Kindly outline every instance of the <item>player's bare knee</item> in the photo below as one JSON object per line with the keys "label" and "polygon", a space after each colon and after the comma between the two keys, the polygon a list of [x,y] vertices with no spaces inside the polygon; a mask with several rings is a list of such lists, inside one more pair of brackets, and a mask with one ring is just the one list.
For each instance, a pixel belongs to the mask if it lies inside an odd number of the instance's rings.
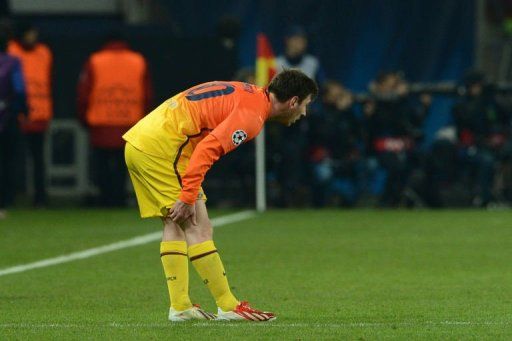
{"label": "player's bare knee", "polygon": [[191,241],[194,243],[198,243],[213,239],[213,231],[211,223],[208,221],[200,221],[197,225],[193,225],[189,220],[183,226],[184,230],[187,240]]}
{"label": "player's bare knee", "polygon": [[185,240],[185,234],[181,227],[177,224],[173,222],[170,218],[166,217],[162,217],[163,227],[164,225],[163,232],[162,241],[177,240]]}
{"label": "player's bare knee", "polygon": [[213,237],[213,229],[211,223],[208,221],[209,222],[205,223],[202,225],[200,235],[206,240],[211,240]]}

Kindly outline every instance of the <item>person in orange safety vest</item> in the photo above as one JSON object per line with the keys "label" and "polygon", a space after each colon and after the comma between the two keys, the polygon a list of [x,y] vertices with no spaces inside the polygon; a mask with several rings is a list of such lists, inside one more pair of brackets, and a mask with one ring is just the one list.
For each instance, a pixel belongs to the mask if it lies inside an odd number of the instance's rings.
{"label": "person in orange safety vest", "polygon": [[46,177],[44,147],[45,135],[53,115],[52,90],[52,69],[53,57],[50,48],[45,44],[39,42],[39,30],[31,24],[22,24],[17,31],[16,39],[9,42],[8,49],[9,54],[16,57],[20,60],[27,92],[28,116],[19,116],[21,130],[25,135],[29,152],[28,154],[32,161],[33,166],[34,194],[33,202],[35,206],[44,206],[47,200],[46,187]]}
{"label": "person in orange safety vest", "polygon": [[125,187],[127,174],[124,159],[124,141],[121,136],[142,117],[148,110],[152,92],[147,63],[144,57],[139,53],[132,50],[127,43],[113,35],[101,49],[90,56],[83,68],[80,77],[78,87],[78,103],[80,120],[88,129],[93,155],[92,163],[94,168],[96,181],[100,193],[98,205],[110,207],[124,205],[126,197]]}

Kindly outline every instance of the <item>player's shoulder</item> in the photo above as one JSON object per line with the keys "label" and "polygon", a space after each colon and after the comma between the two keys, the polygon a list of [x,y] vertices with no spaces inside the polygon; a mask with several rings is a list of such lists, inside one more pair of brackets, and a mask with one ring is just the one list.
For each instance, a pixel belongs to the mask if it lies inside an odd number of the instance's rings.
{"label": "player's shoulder", "polygon": [[237,84],[242,88],[241,89],[236,107],[236,111],[247,114],[252,117],[253,117],[256,123],[256,126],[260,127],[265,121],[269,111],[270,107],[270,99],[267,90],[265,89],[249,83],[241,83]]}
{"label": "player's shoulder", "polygon": [[250,92],[250,88],[256,88],[256,86],[252,84],[247,83],[238,81],[213,80],[212,80],[207,82],[201,83],[194,85],[186,90],[196,89],[217,88],[232,89],[233,91],[244,90]]}
{"label": "player's shoulder", "polygon": [[235,84],[239,89],[241,91],[244,93],[251,94],[256,94],[257,92],[260,88],[253,84],[245,82],[231,82]]}
{"label": "player's shoulder", "polygon": [[238,103],[248,101],[261,97],[261,88],[249,83],[234,81],[212,81],[198,84],[187,89],[182,92],[188,100],[194,101],[208,99],[217,99],[221,98],[224,100],[230,100]]}
{"label": "player's shoulder", "polygon": [[256,85],[245,82],[238,81],[216,80],[206,82],[197,84],[189,88],[191,89],[196,88],[217,87],[231,87],[241,90],[239,89],[247,90],[250,88],[254,89],[258,88]]}
{"label": "player's shoulder", "polygon": [[250,83],[240,82],[233,82],[237,84],[236,85],[241,102],[241,104],[248,103],[249,105],[254,104],[258,105],[265,102],[268,102],[268,97],[264,88],[262,88]]}

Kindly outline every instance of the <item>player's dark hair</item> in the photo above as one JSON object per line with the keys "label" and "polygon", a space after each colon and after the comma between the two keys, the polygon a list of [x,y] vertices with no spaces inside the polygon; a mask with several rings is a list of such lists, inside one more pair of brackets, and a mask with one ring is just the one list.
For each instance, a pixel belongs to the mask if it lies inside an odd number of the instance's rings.
{"label": "player's dark hair", "polygon": [[310,95],[312,100],[316,98],[318,94],[318,87],[315,81],[310,78],[301,71],[291,69],[289,70],[285,70],[274,77],[268,86],[268,90],[274,94],[278,101],[284,102],[295,96],[299,97],[299,101],[301,104],[303,100]]}

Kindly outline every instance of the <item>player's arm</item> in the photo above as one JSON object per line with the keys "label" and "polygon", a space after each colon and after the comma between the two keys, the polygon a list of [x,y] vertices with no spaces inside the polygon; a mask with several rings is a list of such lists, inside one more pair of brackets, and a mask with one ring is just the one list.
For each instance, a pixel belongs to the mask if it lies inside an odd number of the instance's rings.
{"label": "player's arm", "polygon": [[199,189],[206,173],[212,166],[224,153],[223,147],[216,137],[212,134],[210,134],[202,140],[196,147],[192,155],[185,174],[182,179],[182,191],[180,195],[180,200],[190,205],[193,205],[198,195]]}
{"label": "player's arm", "polygon": [[188,166],[182,180],[182,190],[178,201],[169,212],[172,220],[176,222],[181,222],[194,214],[191,209],[196,201],[200,187],[207,172],[216,161],[223,155],[231,151],[242,143],[255,137],[261,129],[263,122],[254,112],[249,112],[239,108],[236,113],[230,115],[204,139],[198,144],[193,152]]}
{"label": "player's arm", "polygon": [[183,188],[178,201],[173,206],[169,211],[169,217],[175,222],[180,224],[190,217],[193,224],[196,225],[195,210],[194,205],[202,182],[206,173],[211,167],[224,153],[222,146],[215,136],[210,134],[201,141],[196,147],[192,155],[184,177],[182,179]]}
{"label": "player's arm", "polygon": [[230,152],[242,143],[255,137],[259,132],[263,126],[263,122],[251,107],[239,107],[220,124],[204,139],[198,144],[193,152],[188,166],[182,180],[182,191],[179,199],[189,204],[193,204],[197,197],[199,189],[206,173],[211,167],[221,156]]}

